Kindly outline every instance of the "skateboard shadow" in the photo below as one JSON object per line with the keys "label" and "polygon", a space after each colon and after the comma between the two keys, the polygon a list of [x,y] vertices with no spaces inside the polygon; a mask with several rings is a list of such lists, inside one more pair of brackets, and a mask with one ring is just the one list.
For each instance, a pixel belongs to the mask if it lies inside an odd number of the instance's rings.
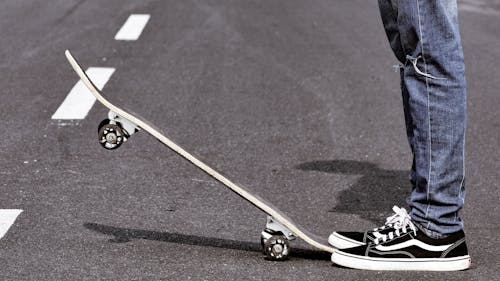
{"label": "skateboard shadow", "polygon": [[[137,229],[133,229],[110,226],[94,223],[84,223],[84,227],[90,230],[103,234],[113,236],[115,236],[108,241],[115,243],[125,243],[135,239],[142,239],[189,245],[222,248],[246,251],[259,252],[263,252],[260,243],[248,242],[234,240],[200,236],[166,232]],[[315,260],[330,260],[330,254],[325,252],[317,251],[313,250],[296,248],[292,247],[290,254],[291,257]]]}
{"label": "skateboard shadow", "polygon": [[341,190],[338,196],[338,203],[328,211],[359,215],[362,218],[373,222],[379,224],[384,221],[387,216],[392,213],[392,208],[394,205],[405,206],[406,199],[409,195],[411,191],[411,187],[408,177],[409,171],[405,170],[389,170],[381,169],[375,163],[347,160],[332,160],[328,161],[316,161],[301,163],[294,168],[305,171],[311,171],[340,174],[357,175],[361,176],[355,183],[345,190]]}

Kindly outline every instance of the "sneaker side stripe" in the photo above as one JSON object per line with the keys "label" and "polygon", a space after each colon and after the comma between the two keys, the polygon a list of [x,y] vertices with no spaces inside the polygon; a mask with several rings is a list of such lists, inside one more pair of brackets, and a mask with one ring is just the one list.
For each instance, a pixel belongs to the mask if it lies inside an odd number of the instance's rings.
{"label": "sneaker side stripe", "polygon": [[441,246],[436,246],[427,244],[419,240],[415,239],[412,239],[401,243],[389,246],[377,245],[375,248],[380,251],[393,251],[405,248],[412,246],[417,246],[428,251],[441,252],[446,250],[451,246],[454,244],[443,245]]}
{"label": "sneaker side stripe", "polygon": [[450,247],[447,250],[443,252],[441,256],[442,258],[447,256],[449,252],[456,248],[457,247],[461,244],[465,242],[465,237],[461,239],[456,242]]}

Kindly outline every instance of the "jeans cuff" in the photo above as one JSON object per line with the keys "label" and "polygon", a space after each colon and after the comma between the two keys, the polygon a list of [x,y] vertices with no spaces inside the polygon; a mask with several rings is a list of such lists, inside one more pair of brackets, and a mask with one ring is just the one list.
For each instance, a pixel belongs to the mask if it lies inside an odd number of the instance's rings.
{"label": "jeans cuff", "polygon": [[435,239],[441,239],[446,237],[449,235],[442,234],[432,230],[430,230],[421,225],[420,223],[414,222],[415,225],[429,237]]}

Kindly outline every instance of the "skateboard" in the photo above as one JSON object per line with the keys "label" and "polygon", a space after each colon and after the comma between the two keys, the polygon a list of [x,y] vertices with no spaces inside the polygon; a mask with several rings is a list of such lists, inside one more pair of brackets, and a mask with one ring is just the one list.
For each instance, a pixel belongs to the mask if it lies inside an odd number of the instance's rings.
{"label": "skateboard", "polygon": [[65,53],[67,59],[81,80],[100,103],[109,109],[108,118],[103,120],[98,127],[98,141],[106,149],[116,149],[129,139],[132,135],[140,130],[144,130],[173,151],[178,154],[240,196],[268,215],[266,225],[264,229],[261,233],[261,243],[264,253],[269,260],[284,260],[289,257],[290,249],[289,241],[293,240],[297,237],[314,247],[320,250],[333,253],[335,249],[329,245],[326,238],[311,233],[297,224],[286,215],[275,207],[270,203],[251,192],[242,186],[233,182],[211,167],[204,163],[171,140],[147,120],[130,111],[121,108],[109,102],[102,93],[94,84],[84,71],[77,61],[72,55],[68,49]]}

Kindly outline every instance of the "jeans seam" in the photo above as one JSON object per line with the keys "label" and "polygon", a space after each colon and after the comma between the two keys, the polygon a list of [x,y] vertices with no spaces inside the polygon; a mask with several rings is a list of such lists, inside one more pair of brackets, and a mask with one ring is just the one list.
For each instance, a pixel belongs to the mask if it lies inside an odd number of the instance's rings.
{"label": "jeans seam", "polygon": [[[462,180],[459,186],[458,185],[459,190],[458,195],[459,199],[462,200],[462,204],[464,204],[463,189],[465,187],[463,187],[465,179],[465,146],[466,130],[466,126],[464,123],[464,129],[463,127],[464,133],[463,131],[464,137],[463,135],[462,152],[462,160],[463,158],[462,165]],[[457,221],[459,220],[458,211],[455,214],[455,221]]]}
{"label": "jeans seam", "polygon": [[[430,96],[429,85],[427,76],[424,76],[425,81],[426,85],[427,95],[427,101],[428,129],[429,129],[428,133],[429,155],[429,161],[428,165],[429,165],[427,185],[427,197],[426,195],[427,202],[427,206],[425,216],[426,220],[430,216],[428,215],[430,207],[430,192],[431,182],[432,160],[432,136],[431,129]],[[420,38],[421,50],[423,62],[424,63],[425,73],[428,73],[428,69],[425,57],[424,46],[424,39],[423,30],[421,22],[420,6],[420,2],[421,1],[417,0],[417,9]],[[430,222],[428,220],[427,224],[427,228],[431,227],[430,226]]]}

